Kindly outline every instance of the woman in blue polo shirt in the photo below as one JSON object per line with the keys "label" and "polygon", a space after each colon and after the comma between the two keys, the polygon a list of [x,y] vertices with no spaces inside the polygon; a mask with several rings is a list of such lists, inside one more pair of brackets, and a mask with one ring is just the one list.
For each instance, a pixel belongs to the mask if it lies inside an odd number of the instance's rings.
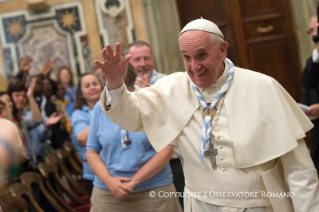
{"label": "woman in blue polo shirt", "polygon": [[[162,197],[162,194],[171,192],[172,193],[176,192],[174,185],[172,183],[172,175],[170,167],[168,163],[173,154],[173,146],[168,146],[158,153],[153,149],[145,133],[137,132],[129,132],[122,129],[108,118],[101,109],[99,101],[94,107],[88,139],[87,146],[87,158],[90,165],[96,176],[93,182],[94,186],[91,198],[91,212],[106,211],[137,211],[141,212],[145,211],[174,211],[178,212],[182,210],[177,198],[174,195]],[[129,63],[127,76],[125,78],[125,83],[129,91],[135,91],[134,84],[136,78],[136,74],[132,66]],[[149,195],[155,192],[155,196]]]}
{"label": "woman in blue polo shirt", "polygon": [[76,93],[76,110],[73,112],[71,120],[72,120],[72,135],[71,139],[72,143],[75,147],[78,155],[83,159],[83,177],[85,182],[86,190],[90,196],[93,188],[93,184],[94,174],[87,162],[86,157],[86,147],[87,138],[90,126],[90,121],[93,108],[97,101],[99,100],[101,91],[101,87],[98,80],[96,76],[92,74],[84,74],[80,77]]}

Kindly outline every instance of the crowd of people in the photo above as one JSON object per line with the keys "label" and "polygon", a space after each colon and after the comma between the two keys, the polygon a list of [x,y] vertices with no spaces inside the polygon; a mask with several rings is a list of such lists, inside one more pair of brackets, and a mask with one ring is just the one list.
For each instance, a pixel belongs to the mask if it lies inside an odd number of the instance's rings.
{"label": "crowd of people", "polygon": [[[126,54],[122,59],[120,43],[115,44],[114,50],[108,43],[101,53],[102,61],[95,61],[96,66],[89,72],[79,76],[78,82],[74,84],[72,71],[67,67],[60,67],[55,81],[50,77],[54,66],[50,59],[46,60],[38,75],[32,76],[28,74],[33,60],[28,57],[20,58],[20,71],[10,83],[7,90],[0,93],[0,163],[0,181],[9,160],[19,164],[20,173],[27,171],[36,171],[38,163],[48,156],[47,148],[56,149],[61,148],[64,142],[71,142],[79,156],[83,161],[83,185],[91,199],[91,212],[114,211],[187,211],[275,212],[288,211],[303,211],[314,212],[319,210],[319,186],[317,172],[304,141],[305,133],[314,126],[290,96],[275,79],[252,71],[236,67],[227,57],[228,44],[219,28],[212,22],[201,18],[188,23],[180,32],[179,43],[186,71],[167,76],[154,70],[151,46],[143,41],[136,41],[128,45],[125,50]],[[160,196],[161,191],[170,195]],[[240,197],[240,193],[250,194]],[[2,136],[4,130],[8,136]]]}
{"label": "crowd of people", "polygon": [[[176,198],[155,198],[151,202],[145,198],[151,188],[175,193],[175,183],[181,192],[184,186],[184,178],[178,153],[173,146],[169,146],[158,154],[151,145],[145,133],[133,133],[122,129],[107,118],[101,109],[99,100],[101,92],[105,85],[105,78],[99,67],[94,66],[91,71],[78,77],[78,82],[74,84],[72,70],[67,67],[62,67],[57,71],[56,81],[51,77],[54,66],[49,57],[44,63],[43,67],[37,75],[30,75],[29,71],[32,65],[32,58],[24,57],[19,60],[20,70],[8,86],[7,90],[0,93],[0,114],[2,119],[13,124],[19,133],[21,144],[19,160],[14,162],[18,165],[18,175],[27,171],[37,171],[37,165],[56,149],[62,148],[64,142],[70,142],[75,148],[78,155],[83,161],[83,176],[85,189],[90,197],[93,191],[91,211],[101,211],[105,206],[105,201],[113,204],[106,206],[117,210],[124,205],[120,202],[125,200],[125,208],[133,204],[142,211],[148,205],[149,210],[155,206],[161,211],[165,210],[172,211],[182,211],[183,200]],[[165,75],[156,72],[153,68],[153,57],[150,46],[142,41],[136,41],[128,46],[130,53],[136,56],[128,68],[128,73],[125,79],[126,86],[132,92],[138,92],[141,88],[150,86]],[[9,174],[6,179],[11,183],[17,181],[17,177]],[[174,162],[175,171],[171,169],[170,161],[178,160],[179,164]],[[114,205],[114,197],[119,201]],[[175,173],[173,185],[173,173]]]}

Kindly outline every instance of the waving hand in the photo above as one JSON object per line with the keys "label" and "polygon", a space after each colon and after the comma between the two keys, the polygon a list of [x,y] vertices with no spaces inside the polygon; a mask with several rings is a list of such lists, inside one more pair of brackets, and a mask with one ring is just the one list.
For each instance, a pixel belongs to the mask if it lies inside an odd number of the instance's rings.
{"label": "waving hand", "polygon": [[109,90],[112,90],[118,88],[123,84],[127,71],[127,65],[131,57],[130,53],[127,55],[122,59],[120,54],[121,50],[120,43],[116,42],[118,43],[115,44],[114,53],[110,44],[109,44],[102,50],[101,54],[103,61],[101,62],[97,60],[96,59],[95,64],[99,67],[100,67],[106,78],[107,86]]}

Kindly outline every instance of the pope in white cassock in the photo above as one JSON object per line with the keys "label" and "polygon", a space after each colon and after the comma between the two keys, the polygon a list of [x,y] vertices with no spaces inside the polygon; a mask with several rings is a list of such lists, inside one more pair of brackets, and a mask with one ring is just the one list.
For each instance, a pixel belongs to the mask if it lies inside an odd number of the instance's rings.
{"label": "pope in white cassock", "polygon": [[184,196],[185,212],[203,212],[207,211],[220,212],[228,211],[233,212],[319,212],[318,176],[303,139],[305,135],[313,126],[291,97],[275,79],[259,73],[237,67],[226,57],[228,45],[218,27],[214,23],[204,19],[198,19],[187,24],[180,33],[179,44],[186,71],[172,74],[160,80],[152,86],[135,93],[128,92],[123,82],[130,55],[126,55],[122,60],[120,53],[120,43],[115,44],[114,52],[109,44],[102,51],[103,62],[94,61],[102,69],[108,83],[101,95],[101,108],[111,120],[126,130],[146,132],[154,150],[159,151],[169,144],[176,145],[180,150],[185,178],[185,192],[192,195]]}

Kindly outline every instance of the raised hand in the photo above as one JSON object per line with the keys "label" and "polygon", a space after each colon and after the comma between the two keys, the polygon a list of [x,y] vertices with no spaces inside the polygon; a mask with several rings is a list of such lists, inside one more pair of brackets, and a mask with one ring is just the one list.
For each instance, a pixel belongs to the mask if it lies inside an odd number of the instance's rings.
{"label": "raised hand", "polygon": [[57,114],[55,111],[47,120],[45,124],[46,127],[49,127],[57,123],[57,122],[61,120],[64,115],[64,114],[57,115]]}
{"label": "raised hand", "polygon": [[125,198],[129,193],[130,192],[134,190],[129,187],[124,185],[124,182],[129,182],[130,180],[129,178],[121,177],[111,177],[106,184],[110,190],[113,196],[118,199],[125,199]]}
{"label": "raised hand", "polygon": [[101,54],[103,61],[101,62],[97,60],[95,60],[95,64],[101,69],[106,79],[108,89],[111,90],[118,88],[123,84],[127,71],[127,65],[131,57],[130,53],[127,55],[122,59],[120,54],[121,50],[120,43],[118,42],[115,44],[114,53],[110,44],[109,44],[102,50]]}
{"label": "raised hand", "polygon": [[49,75],[54,68],[54,64],[52,63],[51,58],[47,58],[42,68],[39,73],[41,75]]}
{"label": "raised hand", "polygon": [[136,79],[135,84],[139,86],[140,88],[149,87],[150,85],[149,81],[148,76],[146,73],[143,77],[144,78],[138,77]]}
{"label": "raised hand", "polygon": [[36,83],[37,78],[35,77],[31,79],[27,92],[27,96],[28,98],[33,97],[34,88]]}
{"label": "raised hand", "polygon": [[28,71],[31,67],[32,58],[28,56],[24,57],[19,58],[20,67],[20,71],[23,72]]}

